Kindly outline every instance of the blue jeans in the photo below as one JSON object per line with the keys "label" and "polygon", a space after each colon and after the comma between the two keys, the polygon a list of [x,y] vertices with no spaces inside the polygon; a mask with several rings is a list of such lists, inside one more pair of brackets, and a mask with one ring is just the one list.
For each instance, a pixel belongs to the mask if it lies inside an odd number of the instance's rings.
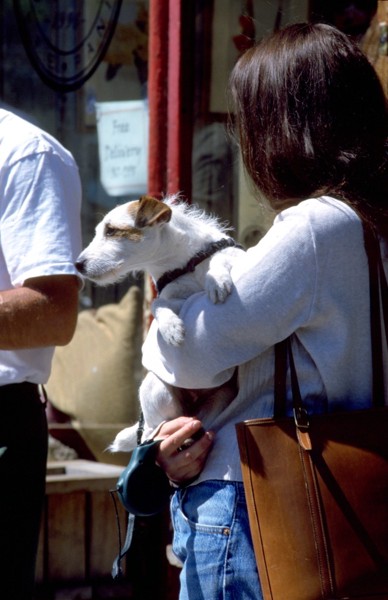
{"label": "blue jeans", "polygon": [[180,600],[262,600],[262,596],[250,534],[243,484],[239,482],[228,482],[215,480],[205,482],[177,491],[173,496],[171,504],[172,520],[174,528],[173,550],[182,563]]}

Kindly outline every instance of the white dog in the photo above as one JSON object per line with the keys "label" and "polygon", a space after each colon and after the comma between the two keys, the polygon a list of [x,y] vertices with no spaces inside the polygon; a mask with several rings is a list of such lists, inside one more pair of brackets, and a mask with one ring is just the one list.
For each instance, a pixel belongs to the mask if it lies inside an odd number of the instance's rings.
{"label": "white dog", "polygon": [[[153,301],[152,310],[161,334],[168,343],[178,345],[184,341],[184,326],[177,313],[184,300],[193,293],[205,289],[213,302],[223,302],[230,293],[232,286],[230,271],[233,261],[244,251],[227,234],[227,229],[221,225],[217,219],[192,206],[177,202],[178,196],[172,196],[162,201],[146,196],[138,200],[116,207],[97,225],[94,239],[77,259],[76,266],[82,275],[100,285],[117,282],[128,274],[143,271],[149,272],[154,282],[159,296]],[[229,382],[217,389],[185,390],[165,384],[152,373],[148,373],[140,387],[139,396],[144,422],[144,439],[163,421],[182,415],[198,415],[220,410],[221,406],[230,402],[237,394],[237,375],[233,376]],[[136,446],[139,423],[119,433],[111,446],[111,451],[130,451]]]}

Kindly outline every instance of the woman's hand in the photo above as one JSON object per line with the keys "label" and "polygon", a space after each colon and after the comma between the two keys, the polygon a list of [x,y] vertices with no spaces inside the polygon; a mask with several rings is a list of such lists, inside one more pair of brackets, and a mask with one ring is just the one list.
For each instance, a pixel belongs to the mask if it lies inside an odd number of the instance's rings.
{"label": "woman's hand", "polygon": [[202,424],[199,420],[188,417],[179,417],[163,424],[157,438],[159,439],[163,438],[158,450],[156,461],[166,474],[171,481],[178,484],[182,484],[197,477],[202,470],[213,442],[214,436],[213,432],[205,432],[198,440],[193,442],[189,447],[185,446],[185,442],[189,440],[199,433],[202,428]]}

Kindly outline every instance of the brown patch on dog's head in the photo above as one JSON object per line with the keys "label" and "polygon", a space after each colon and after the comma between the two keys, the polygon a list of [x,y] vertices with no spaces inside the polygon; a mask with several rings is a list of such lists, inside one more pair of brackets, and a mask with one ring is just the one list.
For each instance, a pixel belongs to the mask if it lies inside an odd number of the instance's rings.
{"label": "brown patch on dog's head", "polygon": [[135,242],[139,241],[144,237],[142,229],[149,227],[166,223],[171,219],[172,212],[170,207],[161,201],[149,196],[142,196],[139,200],[130,202],[126,208],[127,213],[131,216],[131,220],[133,220],[133,225],[118,224],[113,216],[111,221],[108,215],[104,228],[104,236],[107,238],[126,238]]}
{"label": "brown patch on dog's head", "polygon": [[114,225],[108,222],[106,222],[104,230],[104,236],[107,238],[126,238],[136,242],[136,241],[140,241],[143,237],[143,233],[137,228],[128,226],[120,227]]}
{"label": "brown patch on dog's head", "polygon": [[137,212],[134,223],[135,227],[140,229],[169,222],[170,221],[172,212],[170,207],[161,201],[149,196],[142,196],[137,203]]}

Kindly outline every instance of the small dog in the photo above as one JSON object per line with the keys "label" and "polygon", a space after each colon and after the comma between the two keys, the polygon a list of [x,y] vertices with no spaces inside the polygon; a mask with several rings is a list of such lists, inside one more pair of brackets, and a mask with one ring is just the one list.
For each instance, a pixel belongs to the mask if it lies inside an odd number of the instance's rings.
{"label": "small dog", "polygon": [[[121,205],[109,212],[96,228],[95,237],[87,248],[81,253],[76,262],[77,268],[82,275],[100,285],[115,283],[130,273],[147,271],[153,279],[158,295],[153,302],[152,311],[161,334],[168,343],[178,346],[184,339],[184,326],[177,313],[183,303],[191,294],[204,289],[214,303],[225,301],[232,288],[230,269],[236,257],[245,251],[227,235],[227,229],[215,218],[192,206],[178,202],[178,196],[171,196],[162,201],[144,195],[138,200]],[[195,390],[185,390],[168,385],[151,372],[147,374],[140,387],[139,397],[144,420],[144,438],[148,436],[162,421],[172,419],[180,415],[195,416],[215,414],[235,397],[237,390],[237,369],[230,381],[218,388]],[[136,446],[139,423],[119,432],[110,448],[113,451],[131,451]]]}

